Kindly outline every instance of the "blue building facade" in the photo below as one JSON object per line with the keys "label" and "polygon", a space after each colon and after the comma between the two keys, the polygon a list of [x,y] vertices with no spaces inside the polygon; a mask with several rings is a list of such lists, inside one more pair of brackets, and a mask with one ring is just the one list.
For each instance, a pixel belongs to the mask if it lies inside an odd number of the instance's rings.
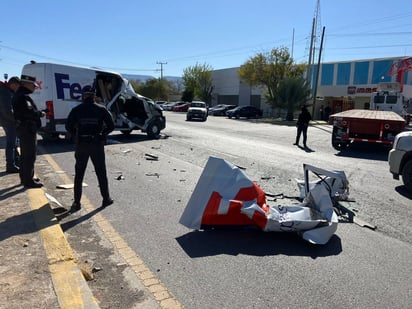
{"label": "blue building facade", "polygon": [[[320,65],[319,76],[316,76],[319,67],[316,65],[308,69],[308,79],[312,81],[312,89],[316,89],[316,99],[312,105],[312,110],[314,118],[320,118],[320,110],[329,105],[333,112],[337,112],[353,108],[368,108],[369,104],[370,94],[376,90],[380,82],[396,82],[398,77],[391,72],[392,65],[407,57],[394,57],[392,58],[384,58],[324,63]],[[264,93],[264,89],[249,86],[242,83],[239,79],[237,72],[238,68],[228,68],[230,69],[217,70],[213,71],[214,93],[212,105],[221,104],[253,105],[262,108],[266,115],[270,115],[272,109],[265,103]],[[406,99],[412,99],[412,70],[403,72],[403,87],[402,91]],[[316,80],[318,81],[316,88],[314,85]]]}

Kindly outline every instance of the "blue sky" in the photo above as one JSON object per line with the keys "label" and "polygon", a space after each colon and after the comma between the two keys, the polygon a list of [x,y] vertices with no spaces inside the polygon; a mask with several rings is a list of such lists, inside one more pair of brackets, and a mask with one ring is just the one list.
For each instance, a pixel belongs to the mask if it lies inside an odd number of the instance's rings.
{"label": "blue sky", "polygon": [[[197,63],[210,65],[213,69],[237,67],[258,53],[284,46],[289,48],[296,62],[308,62],[311,30],[318,0],[290,0],[286,1],[264,0],[213,0],[203,1],[177,0],[169,1],[163,0],[141,1],[125,0],[109,1],[85,0],[57,1],[38,0],[34,1],[6,1],[0,12],[0,19],[3,29],[0,33],[0,81],[4,73],[20,75],[22,66],[32,60],[39,62],[53,62],[97,67],[129,74],[139,74],[160,77],[160,62],[163,62],[163,76],[181,76],[184,69]],[[326,27],[322,62],[403,56],[412,56],[412,8],[409,0],[394,0],[387,2],[367,0],[326,1],[320,0],[318,15],[318,46],[323,26]]]}

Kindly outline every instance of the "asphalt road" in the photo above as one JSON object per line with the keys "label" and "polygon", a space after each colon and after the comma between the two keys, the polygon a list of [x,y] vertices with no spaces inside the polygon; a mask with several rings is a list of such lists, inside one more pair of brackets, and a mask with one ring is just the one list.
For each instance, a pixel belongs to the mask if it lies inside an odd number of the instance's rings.
{"label": "asphalt road", "polygon": [[[205,122],[186,122],[184,114],[166,112],[167,126],[160,140],[148,140],[144,134],[137,133],[127,136],[113,132],[106,150],[110,187],[116,204],[105,210],[104,215],[122,237],[186,308],[295,308],[304,306],[308,308],[409,308],[412,301],[412,268],[410,263],[412,256],[412,229],[410,225],[412,210],[411,195],[404,190],[402,183],[393,179],[388,171],[387,150],[369,147],[356,147],[341,154],[330,146],[331,127],[327,125],[310,126],[308,134],[309,152],[292,145],[297,128],[243,120],[230,120],[223,117],[211,117]],[[238,229],[208,232],[191,231],[178,223],[181,215],[209,156],[220,157],[245,168],[245,173],[267,192],[292,196],[300,195],[294,178],[303,178],[303,163],[326,169],[345,171],[350,184],[350,197],[356,201],[347,206],[357,209],[356,216],[377,227],[373,230],[350,223],[340,222],[337,231],[328,244],[321,246],[310,245],[294,234],[262,232]],[[74,168],[73,155],[65,145],[43,145],[63,169],[72,174]],[[85,180],[89,185],[83,193],[98,206],[101,202],[93,169],[90,165]],[[146,160],[146,152],[158,156],[158,161]]]}

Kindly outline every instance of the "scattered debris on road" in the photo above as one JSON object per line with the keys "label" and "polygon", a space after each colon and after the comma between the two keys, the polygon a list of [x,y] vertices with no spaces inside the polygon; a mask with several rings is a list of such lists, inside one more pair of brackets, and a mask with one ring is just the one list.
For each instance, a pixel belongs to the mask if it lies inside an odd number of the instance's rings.
{"label": "scattered debris on road", "polygon": [[157,161],[158,160],[158,156],[152,154],[146,153],[145,154],[145,158],[146,160],[150,160]]}
{"label": "scattered debris on road", "polygon": [[[295,232],[308,242],[315,244],[326,244],[337,230],[338,217],[334,209],[334,199],[346,199],[349,191],[346,177],[343,171],[328,171],[304,164],[305,180],[298,183],[304,195],[302,201],[296,205],[285,205],[271,206],[267,204],[266,193],[254,182],[250,180],[240,168],[222,159],[210,156],[189,201],[180,219],[180,223],[189,228],[199,230],[224,226],[255,226],[260,228],[264,231],[285,232]],[[309,181],[309,171],[313,172],[318,176],[327,175],[315,181]],[[283,195],[272,195],[272,197],[283,197]]]}

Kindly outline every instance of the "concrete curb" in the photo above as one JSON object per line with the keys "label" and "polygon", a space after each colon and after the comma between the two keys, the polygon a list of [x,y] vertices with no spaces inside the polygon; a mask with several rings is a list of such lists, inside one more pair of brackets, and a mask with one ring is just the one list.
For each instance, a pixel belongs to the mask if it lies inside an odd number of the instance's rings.
{"label": "concrete curb", "polygon": [[42,189],[28,189],[27,194],[36,224],[38,228],[45,250],[52,279],[54,288],[61,308],[100,308],[81,272],[77,264],[77,260],[58,222]]}

